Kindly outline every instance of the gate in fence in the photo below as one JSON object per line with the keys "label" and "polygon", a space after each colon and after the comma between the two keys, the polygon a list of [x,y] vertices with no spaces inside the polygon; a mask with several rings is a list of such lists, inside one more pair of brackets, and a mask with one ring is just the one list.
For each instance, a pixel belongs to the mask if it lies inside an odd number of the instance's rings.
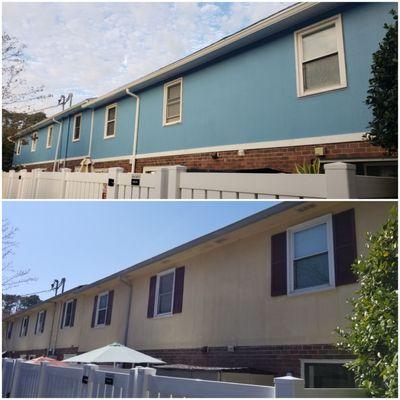
{"label": "gate in fence", "polygon": [[108,173],[85,173],[73,172],[69,169],[63,169],[59,172],[48,172],[38,169],[29,172],[25,171],[3,173],[3,198],[14,199],[140,199],[233,199],[326,198],[397,198],[397,179],[389,177],[357,176],[354,165],[343,163],[325,164],[325,174],[269,174],[247,173],[215,173],[187,172],[184,166],[160,167],[152,173],[135,174],[124,173],[122,168],[110,168]]}
{"label": "gate in fence", "polygon": [[92,398],[114,398],[179,397],[256,398],[300,397],[312,397],[316,398],[333,397],[365,397],[366,393],[360,389],[304,389],[304,379],[288,376],[275,379],[275,386],[263,386],[193,379],[156,376],[156,369],[139,367],[130,369],[127,373],[112,370],[108,371],[99,369],[97,365],[88,364],[84,366],[63,367],[51,365],[47,362],[43,362],[39,365],[25,363],[24,360],[16,360],[4,358],[2,367],[3,397],[50,398],[65,398],[69,397]]}

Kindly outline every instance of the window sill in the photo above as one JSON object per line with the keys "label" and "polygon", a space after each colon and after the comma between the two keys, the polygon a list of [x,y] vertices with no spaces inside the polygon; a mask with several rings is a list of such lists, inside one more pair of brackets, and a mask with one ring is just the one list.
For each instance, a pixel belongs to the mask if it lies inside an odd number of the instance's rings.
{"label": "window sill", "polygon": [[96,325],[92,328],[98,329],[107,327],[106,326],[105,324],[100,324],[102,325]]}
{"label": "window sill", "polygon": [[111,139],[115,138],[116,135],[115,134],[111,136],[104,136],[104,140]]}
{"label": "window sill", "polygon": [[334,290],[336,287],[337,286],[329,285],[325,285],[323,286],[319,286],[308,288],[298,290],[291,292],[288,293],[287,296],[293,297],[302,295],[311,294],[319,292]]}
{"label": "window sill", "polygon": [[72,142],[74,143],[75,142],[79,142],[80,141],[80,137],[79,139],[73,139]]}
{"label": "window sill", "polygon": [[171,311],[170,313],[167,313],[155,315],[152,317],[155,319],[160,319],[164,318],[171,317],[174,315]]}
{"label": "window sill", "polygon": [[177,121],[168,123],[166,122],[163,123],[163,127],[166,127],[182,123],[182,120]]}
{"label": "window sill", "polygon": [[302,98],[316,95],[321,94],[327,93],[338,90],[342,90],[347,88],[347,84],[339,84],[341,85],[330,86],[332,87],[323,88],[316,90],[309,91],[300,93],[298,93],[297,97],[300,98]]}

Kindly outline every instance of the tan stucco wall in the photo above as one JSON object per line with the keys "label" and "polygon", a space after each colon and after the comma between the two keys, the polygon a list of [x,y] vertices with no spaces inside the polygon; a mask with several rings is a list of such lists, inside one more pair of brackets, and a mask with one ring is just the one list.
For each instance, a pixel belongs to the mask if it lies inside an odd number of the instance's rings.
{"label": "tan stucco wall", "polygon": [[[270,297],[270,235],[286,230],[290,226],[327,213],[336,213],[354,206],[355,212],[358,254],[364,253],[365,235],[366,231],[373,231],[380,227],[387,216],[390,204],[362,202],[351,206],[344,204],[332,206],[328,204],[319,206],[303,213],[292,212],[285,216],[281,215],[276,227],[247,238],[186,260],[183,312],[172,316],[147,319],[149,280],[154,273],[144,275],[134,281],[133,299],[134,309],[128,344],[139,349],[184,348],[207,346],[297,344],[333,343],[335,339],[332,333],[336,326],[345,324],[345,316],[350,310],[345,300],[352,295],[356,285],[345,285],[329,290],[293,296]],[[167,269],[175,265],[168,265],[157,270]]]}
{"label": "tan stucco wall", "polygon": [[[270,297],[270,236],[283,231],[289,227],[321,215],[339,212],[349,208],[355,208],[358,254],[364,253],[365,232],[377,230],[387,217],[392,203],[355,202],[334,204],[330,202],[318,202],[314,207],[301,212],[292,210],[228,235],[228,240],[225,244],[208,243],[187,252],[185,256],[179,255],[131,273],[130,278],[133,285],[128,341],[128,345],[138,349],[189,348],[207,346],[333,343],[334,339],[332,332],[336,326],[345,323],[345,315],[350,309],[345,300],[352,295],[356,285],[345,285],[330,290],[293,296]],[[74,327],[59,329],[59,316],[65,299],[57,304],[52,338],[50,347],[62,348],[77,347],[83,352],[117,341],[123,344],[129,300],[129,287],[117,279],[88,289],[74,297],[78,298]],[[183,312],[169,317],[147,318],[149,278],[157,272],[182,265],[186,265],[183,304]],[[14,326],[12,340],[6,340],[6,349],[17,351],[49,347],[53,304],[48,304],[45,330],[42,335],[33,335],[37,309],[32,312],[27,337],[19,338],[20,316]],[[115,290],[111,325],[99,328],[91,328],[91,322],[94,296],[111,289]]]}
{"label": "tan stucco wall", "polygon": [[[50,341],[51,325],[53,319],[54,307],[52,304],[48,304],[25,315],[29,315],[29,322],[27,336],[20,337],[19,335],[23,318],[22,316],[13,321],[14,322],[11,339],[4,339],[4,350],[9,350],[20,351],[36,349],[47,349]],[[37,315],[41,310],[46,310],[46,319],[43,333],[34,334]]]}

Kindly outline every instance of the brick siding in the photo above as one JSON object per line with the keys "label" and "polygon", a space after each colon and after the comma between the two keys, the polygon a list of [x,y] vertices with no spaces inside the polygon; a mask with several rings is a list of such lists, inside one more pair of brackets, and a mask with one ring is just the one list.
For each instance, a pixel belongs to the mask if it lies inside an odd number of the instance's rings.
{"label": "brick siding", "polygon": [[147,354],[163,360],[168,364],[181,364],[211,367],[245,367],[253,369],[277,376],[284,376],[287,372],[291,372],[295,376],[300,377],[300,359],[351,359],[353,357],[347,353],[338,349],[334,345],[326,344],[313,344],[309,345],[250,346],[241,346],[235,347],[235,352],[229,352],[226,347],[210,347],[206,353],[202,348],[192,349],[173,349],[151,350],[140,350]]}
{"label": "brick siding", "polygon": [[[184,165],[192,169],[212,170],[216,171],[233,170],[242,170],[270,168],[285,172],[294,172],[296,164],[300,164],[311,161],[315,158],[314,147],[324,147],[325,151],[325,155],[321,158],[322,160],[353,159],[361,159],[382,158],[388,156],[382,148],[374,146],[364,140],[359,142],[353,142],[318,145],[313,145],[245,150],[244,156],[239,156],[237,151],[228,151],[218,152],[218,158],[213,158],[214,152],[171,156],[153,157],[142,159],[136,159],[136,165],[135,172],[142,172],[144,166],[180,165]],[[131,171],[131,165],[128,159],[103,162],[95,162],[95,169],[101,168],[122,167],[126,173]],[[53,170],[53,163],[44,163],[42,164],[29,165],[26,167],[29,171],[35,168],[44,168],[49,171]],[[80,164],[81,160],[71,160],[66,162],[66,167],[73,169]]]}

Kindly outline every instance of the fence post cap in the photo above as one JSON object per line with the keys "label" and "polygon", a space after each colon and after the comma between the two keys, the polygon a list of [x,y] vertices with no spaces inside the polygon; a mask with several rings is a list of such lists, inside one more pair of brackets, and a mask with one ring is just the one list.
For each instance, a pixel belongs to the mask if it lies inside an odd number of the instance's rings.
{"label": "fence post cap", "polygon": [[291,375],[285,375],[287,376],[278,377],[274,378],[274,381],[289,382],[301,381],[304,379],[300,378],[294,377]]}
{"label": "fence post cap", "polygon": [[73,170],[69,168],[62,168],[61,167],[60,172],[70,172]]}
{"label": "fence post cap", "polygon": [[163,168],[168,168],[166,169],[171,170],[186,171],[187,169],[187,167],[183,165],[175,165],[171,166],[163,166]]}
{"label": "fence post cap", "polygon": [[325,171],[330,170],[356,170],[356,166],[353,164],[341,162],[331,162],[333,163],[328,163],[324,165],[324,167]]}

